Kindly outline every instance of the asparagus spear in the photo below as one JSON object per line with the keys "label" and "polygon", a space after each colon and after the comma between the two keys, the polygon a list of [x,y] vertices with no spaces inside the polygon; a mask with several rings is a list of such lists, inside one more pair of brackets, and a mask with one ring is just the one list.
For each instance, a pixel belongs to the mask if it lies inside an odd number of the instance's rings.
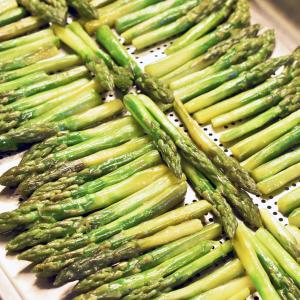
{"label": "asparagus spear", "polygon": [[258,188],[260,189],[263,194],[269,194],[276,190],[280,189],[282,187],[291,181],[298,178],[300,175],[300,163],[298,163],[280,172],[275,175],[265,179],[257,184]]}
{"label": "asparagus spear", "polygon": [[258,182],[263,180],[278,173],[283,170],[299,162],[300,162],[300,156],[299,158],[300,151],[299,147],[295,150],[287,153],[264,164],[263,164],[255,169],[251,172],[254,179]]}
{"label": "asparagus spear", "polygon": [[[146,33],[133,39],[132,43],[135,48],[139,50],[147,47],[167,39],[185,31],[192,27],[193,25],[197,24],[196,28],[193,30],[197,32],[196,35],[200,37],[209,31],[213,29],[228,15],[231,10],[232,2],[234,1],[230,1],[229,8],[226,5],[220,12],[213,14],[226,1],[222,0],[212,0],[214,1],[203,0],[199,5],[194,8],[184,16],[173,22],[167,25],[161,27],[157,29]],[[196,38],[191,40],[191,42],[196,39]],[[181,46],[184,47],[185,43]]]}
{"label": "asparagus spear", "polygon": [[300,269],[299,265],[284,249],[276,240],[266,229],[261,228],[256,232],[256,236],[261,243],[265,246],[274,257],[289,276],[293,279],[295,283],[298,287],[299,289],[300,283]]}
{"label": "asparagus spear", "polygon": [[265,226],[269,231],[280,243],[285,250],[298,261],[299,261],[300,248],[297,244],[297,240],[286,230],[284,226],[283,226],[270,215],[266,209],[260,211],[261,213],[262,219]]}
{"label": "asparagus spear", "polygon": [[235,29],[243,27],[249,24],[249,10],[248,3],[242,0],[239,0],[237,4],[236,10],[225,24],[221,25],[214,31],[194,42],[192,44],[161,60],[156,63],[151,64],[145,67],[146,72],[153,76],[158,77],[163,76],[181,66],[185,63],[206,52],[210,48],[230,37],[234,30]]}
{"label": "asparagus spear", "polygon": [[278,202],[277,201],[279,211],[284,214],[288,214],[296,208],[300,207],[300,188],[296,188],[279,199]]}
{"label": "asparagus spear", "polygon": [[0,25],[1,27],[20,20],[21,19],[26,15],[26,11],[22,7],[19,7],[11,9],[0,15]]}
{"label": "asparagus spear", "polygon": [[208,107],[216,103],[227,98],[236,93],[244,90],[248,88],[256,85],[264,81],[269,78],[272,74],[276,72],[278,68],[289,62],[290,56],[284,56],[277,58],[272,58],[266,61],[259,64],[255,67],[249,71],[245,71],[236,78],[224,83],[220,86],[213,90],[201,95],[197,97],[185,104],[185,106],[189,113],[195,113],[194,118],[200,123],[204,123],[209,122],[211,118],[213,113],[206,113],[208,109],[202,109]]}
{"label": "asparagus spear", "polygon": [[169,135],[180,150],[181,155],[188,161],[198,170],[202,173],[215,185],[217,189],[235,208],[240,216],[242,216],[245,221],[255,227],[255,226],[259,227],[261,225],[260,216],[257,208],[253,203],[249,196],[243,190],[237,190],[223,173],[217,169],[214,165],[206,156],[190,139],[190,138],[179,131],[176,128],[166,117],[161,111],[147,96],[139,95],[138,97],[149,111],[160,124],[163,130]]}
{"label": "asparagus spear", "polygon": [[[249,171],[253,170],[263,164],[278,156],[295,145],[299,144],[300,140],[300,126],[296,126],[296,127],[268,145],[264,148],[255,154],[250,157],[242,163],[243,167]],[[272,174],[266,175],[265,173],[266,177],[273,175]]]}
{"label": "asparagus spear", "polygon": [[51,22],[63,25],[65,25],[67,16],[67,12],[68,8],[67,4],[65,0],[52,0],[45,2],[46,1],[36,0],[18,0],[21,5],[22,5],[30,12],[34,15],[38,16],[44,20],[48,22]]}
{"label": "asparagus spear", "polygon": [[109,0],[91,0],[90,2],[92,7],[97,8],[101,7],[105,7],[112,2],[116,2],[117,1]]}
{"label": "asparagus spear", "polygon": [[17,7],[18,7],[18,3],[14,0],[7,0],[3,2],[0,5],[0,14],[2,14],[6,12],[11,9],[13,9]]}
{"label": "asparagus spear", "polygon": [[290,214],[288,218],[290,226],[291,225],[293,225],[298,227],[299,229],[300,227],[300,209],[298,208],[296,209]]}
{"label": "asparagus spear", "polygon": [[174,7],[178,7],[180,5],[184,4],[185,0],[167,0],[167,1],[156,3],[158,4],[151,5],[140,10],[123,16],[117,19],[115,23],[116,30],[120,33],[121,33],[138,24],[151,18],[164,11]]}
{"label": "asparagus spear", "polygon": [[233,295],[227,300],[242,300],[247,299],[247,297],[251,295],[251,292],[249,288],[247,287],[242,289],[234,295]]}
{"label": "asparagus spear", "polygon": [[290,225],[286,225],[286,230],[288,230],[294,237],[297,240],[298,244],[299,245],[300,245],[299,240],[300,242],[299,236],[300,238],[300,231],[296,226]]}
{"label": "asparagus spear", "polygon": [[278,294],[272,284],[267,274],[263,268],[255,252],[255,250],[251,242],[247,237],[247,228],[243,224],[239,224],[236,236],[233,242],[234,248],[246,271],[254,285],[257,290],[263,299],[270,300],[278,299],[279,300],[280,298]]}
{"label": "asparagus spear", "polygon": [[156,29],[163,25],[170,23],[176,20],[187,13],[193,8],[197,5],[201,3],[202,0],[189,0],[177,7],[170,8],[165,11],[162,11],[156,15],[149,19],[136,25],[122,33],[121,35],[125,40],[126,43],[130,43],[133,39],[143,34]]}
{"label": "asparagus spear", "polygon": [[235,35],[228,39],[218,44],[211,48],[204,54],[189,61],[173,71],[160,78],[160,79],[169,84],[172,82],[177,80],[191,73],[197,72],[202,70],[213,64],[229,50],[242,40],[242,39],[253,38],[256,36],[260,28],[258,24],[254,24],[256,25],[249,26],[243,29],[237,31]]}
{"label": "asparagus spear", "polygon": [[300,120],[299,115],[300,117],[300,111],[298,110],[289,115],[283,119],[277,122],[262,130],[239,142],[232,147],[231,148],[232,153],[240,160],[244,159],[257,152],[275,140],[279,138],[285,134],[293,128],[297,126]]}
{"label": "asparagus spear", "polygon": [[127,51],[119,41],[116,35],[112,32],[108,26],[102,26],[97,29],[96,38],[99,43],[104,46],[111,55],[117,62],[118,64],[122,66],[130,69],[134,75],[135,81],[137,85],[143,92],[147,94],[156,101],[166,103],[171,103],[173,100],[173,95],[171,91],[160,81],[143,72],[134,59]]}
{"label": "asparagus spear", "polygon": [[94,6],[91,4],[89,0],[67,0],[67,4],[75,9],[81,17],[88,19],[97,19],[98,15],[98,13]]}

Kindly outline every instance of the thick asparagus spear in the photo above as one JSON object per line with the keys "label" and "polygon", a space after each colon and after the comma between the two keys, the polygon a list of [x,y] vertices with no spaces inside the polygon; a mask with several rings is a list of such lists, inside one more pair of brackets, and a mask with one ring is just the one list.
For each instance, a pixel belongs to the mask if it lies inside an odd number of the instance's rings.
{"label": "thick asparagus spear", "polygon": [[300,258],[300,249],[297,243],[297,240],[286,230],[284,226],[283,226],[270,215],[267,210],[260,210],[263,222],[265,226],[270,232],[280,243],[285,250],[299,262]]}
{"label": "thick asparagus spear", "polygon": [[1,3],[0,8],[0,14],[2,14],[10,10],[18,7],[18,3],[14,0],[5,0]]}
{"label": "thick asparagus spear", "polygon": [[265,246],[274,257],[289,276],[293,279],[295,283],[298,287],[299,289],[300,283],[300,269],[299,265],[289,254],[266,229],[261,228],[256,232],[256,236],[261,243]]}
{"label": "thick asparagus spear", "polygon": [[45,2],[46,1],[36,0],[18,0],[20,4],[24,6],[28,11],[37,16],[48,22],[51,22],[63,25],[65,25],[66,21],[68,8],[67,4],[65,0],[52,0]]}
{"label": "thick asparagus spear", "polygon": [[279,199],[278,202],[277,201],[279,211],[284,214],[288,214],[296,208],[300,207],[300,188],[296,188]]}
{"label": "thick asparagus spear", "polygon": [[171,91],[160,81],[143,72],[142,70],[134,59],[127,51],[124,47],[119,41],[116,35],[112,32],[108,26],[102,26],[97,30],[96,37],[97,41],[106,48],[111,55],[117,62],[118,64],[122,66],[130,69],[134,75],[135,81],[137,85],[144,93],[148,95],[156,101],[166,103],[171,103],[173,100],[173,95]]}
{"label": "thick asparagus spear", "polygon": [[296,209],[290,214],[288,218],[289,222],[289,224],[297,227],[300,228],[300,209],[298,208]]}
{"label": "thick asparagus spear", "polygon": [[[156,43],[160,42],[176,35],[186,31],[194,25],[197,24],[195,29],[194,29],[197,33],[195,35],[200,37],[214,28],[230,13],[233,0],[228,1],[230,2],[229,9],[226,5],[219,12],[215,13],[225,1],[223,0],[212,0],[214,1],[203,0],[199,5],[194,8],[184,16],[173,22],[167,25],[161,27],[157,29],[146,33],[133,39],[132,43],[135,48],[139,50],[150,46]],[[181,47],[182,49],[185,45],[185,42]],[[177,43],[175,46],[177,51]],[[190,42],[193,42],[194,38]],[[187,45],[189,42],[187,40]]]}
{"label": "thick asparagus spear", "polygon": [[177,68],[181,66],[185,63],[206,52],[210,48],[230,37],[234,33],[234,29],[240,28],[249,25],[249,10],[248,3],[242,0],[239,0],[235,12],[232,14],[227,23],[221,25],[214,31],[194,42],[192,44],[161,60],[156,63],[151,64],[145,67],[145,71],[153,76],[158,77],[164,76]]}
{"label": "thick asparagus spear", "polygon": [[25,9],[21,7],[17,7],[9,10],[4,13],[3,12],[0,16],[0,25],[1,27],[17,21],[18,21],[23,18],[26,14],[26,13]]}
{"label": "thick asparagus spear", "polygon": [[98,17],[98,13],[97,11],[90,2],[89,0],[67,0],[67,4],[75,9],[81,17],[88,19],[97,19]]}
{"label": "thick asparagus spear", "polygon": [[163,25],[170,23],[176,20],[187,13],[193,8],[197,5],[201,3],[202,0],[189,0],[177,7],[170,8],[163,12],[161,12],[149,19],[136,25],[122,33],[121,36],[124,38],[126,43],[130,43],[133,39],[143,34],[156,29]]}
{"label": "thick asparagus spear", "polygon": [[140,256],[113,266],[105,268],[89,276],[81,281],[75,286],[74,291],[80,293],[87,292],[106,283],[116,280],[120,278],[139,273],[154,267],[196,245],[199,241],[215,239],[220,235],[220,226],[215,223],[206,226],[198,232],[186,237],[165,245]]}
{"label": "thick asparagus spear", "polygon": [[299,162],[300,162],[300,149],[298,146],[298,148],[292,151],[278,157],[264,164],[263,164],[252,171],[251,173],[254,179],[258,182],[263,180],[278,173],[283,170]]}
{"label": "thick asparagus spear", "polygon": [[267,274],[263,268],[257,256],[254,248],[250,241],[247,237],[247,229],[244,224],[239,224],[237,231],[237,234],[233,242],[234,248],[246,271],[258,292],[264,299],[268,300],[268,299],[272,300],[276,299],[280,300],[279,296],[272,284]]}

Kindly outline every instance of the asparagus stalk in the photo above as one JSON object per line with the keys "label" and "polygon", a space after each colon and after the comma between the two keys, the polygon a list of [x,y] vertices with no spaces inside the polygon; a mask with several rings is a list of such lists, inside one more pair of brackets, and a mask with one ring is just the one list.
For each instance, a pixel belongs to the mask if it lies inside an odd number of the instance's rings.
{"label": "asparagus stalk", "polygon": [[245,288],[244,288],[238,292],[234,295],[229,298],[228,300],[242,300],[247,299],[247,297],[251,295],[251,292],[249,288],[247,287]]}
{"label": "asparagus stalk", "polygon": [[270,215],[267,210],[260,210],[263,222],[265,226],[274,237],[279,241],[282,246],[291,256],[298,261],[299,261],[300,248],[297,244],[297,240],[286,230],[284,226],[283,226]]}
{"label": "asparagus stalk", "polygon": [[298,148],[295,150],[287,153],[264,164],[263,164],[252,171],[251,173],[254,179],[258,182],[263,180],[278,173],[283,170],[299,162],[300,162],[299,153],[300,155],[300,149]]}
{"label": "asparagus stalk", "polygon": [[297,188],[292,191],[288,193],[279,199],[278,202],[277,201],[279,211],[284,214],[288,214],[296,208],[300,207],[300,188]]}
{"label": "asparagus stalk", "polygon": [[217,189],[235,208],[240,216],[253,227],[261,225],[260,216],[257,208],[253,203],[249,196],[243,190],[237,190],[223,173],[215,167],[215,166],[199,148],[191,141],[189,137],[180,132],[176,128],[166,117],[161,111],[148,97],[139,94],[138,98],[142,101],[144,105],[154,117],[161,125],[162,129],[169,135],[180,150],[180,152],[184,158],[188,161],[199,171],[204,174],[215,185]]}
{"label": "asparagus stalk", "polygon": [[117,1],[109,0],[91,0],[90,2],[92,7],[97,8],[101,7],[105,7],[112,2],[116,2]]}
{"label": "asparagus stalk", "polygon": [[267,195],[268,194],[272,193],[274,191],[279,189],[291,181],[299,177],[300,171],[300,163],[298,163],[282,171],[275,175],[265,179],[257,184],[258,188],[260,189],[262,193]]}
{"label": "asparagus stalk", "polygon": [[108,26],[102,26],[97,30],[96,37],[97,41],[106,49],[117,62],[118,64],[122,66],[130,69],[134,75],[135,82],[140,89],[146,94],[147,94],[156,101],[166,103],[171,103],[173,100],[173,95],[171,91],[160,81],[143,72],[142,70],[134,59],[127,51],[119,41],[116,35],[112,32]]}
{"label": "asparagus stalk", "polygon": [[194,42],[192,44],[161,60],[156,63],[151,64],[145,67],[146,72],[153,76],[158,77],[164,76],[182,65],[187,62],[206,52],[210,48],[230,37],[234,29],[242,27],[249,25],[249,9],[248,4],[242,0],[237,3],[237,7],[235,11],[231,16],[228,21],[228,22],[220,26],[214,31]]}
{"label": "asparagus stalk", "polygon": [[231,281],[225,284],[215,288],[200,295],[192,298],[192,300],[213,300],[211,299],[225,300],[230,299],[242,290],[243,292],[244,290],[245,289],[250,290],[254,290],[253,285],[249,277],[247,276],[243,276],[245,277],[238,278]]}
{"label": "asparagus stalk", "polygon": [[253,86],[257,85],[262,82],[269,78],[277,69],[288,62],[290,58],[289,56],[285,56],[277,58],[272,58],[266,61],[261,63],[249,71],[245,71],[236,78],[224,83],[220,86],[213,90],[201,95],[197,97],[185,104],[185,106],[189,113],[195,113],[194,118],[200,123],[204,123],[209,122],[211,118],[213,113],[206,114],[207,109],[202,109],[208,107],[212,105],[225,99],[236,93],[246,89]]}
{"label": "asparagus stalk", "polygon": [[213,64],[229,50],[242,40],[242,39],[247,38],[254,38],[257,34],[260,28],[258,24],[254,24],[256,25],[249,26],[239,31],[237,30],[236,34],[227,40],[223,41],[211,48],[204,54],[189,61],[180,67],[160,78],[160,79],[169,84],[180,79],[185,76],[202,70]]}
{"label": "asparagus stalk", "polygon": [[97,19],[98,17],[98,12],[89,0],[67,0],[67,4],[75,9],[81,17],[88,19]]}
{"label": "asparagus stalk", "polygon": [[34,15],[39,16],[39,17],[47,22],[51,22],[63,25],[65,25],[66,21],[68,8],[67,4],[65,0],[61,0],[51,1],[46,2],[39,0],[19,0],[19,3],[25,7],[28,11]]}
{"label": "asparagus stalk", "polygon": [[279,138],[285,134],[293,128],[297,126],[300,120],[299,115],[300,117],[300,112],[299,110],[292,113],[283,119],[279,121],[251,136],[239,142],[232,147],[231,148],[232,153],[240,160],[244,159],[257,152],[275,140]]}
{"label": "asparagus stalk", "polygon": [[290,226],[291,225],[293,225],[299,228],[300,228],[300,209],[298,208],[296,209],[290,214],[288,218]]}
{"label": "asparagus stalk", "polygon": [[18,3],[14,0],[7,0],[3,2],[0,6],[0,14],[2,14],[6,12],[11,9],[13,9],[18,7]]}
{"label": "asparagus stalk", "polygon": [[300,242],[299,244],[300,230],[295,226],[291,225],[287,225],[286,228],[294,237],[297,241],[299,246]]}
{"label": "asparagus stalk", "polygon": [[145,48],[174,36],[183,32],[184,32],[196,24],[196,28],[193,28],[193,32],[197,31],[189,42],[189,40],[180,47],[180,45],[177,49],[177,44],[173,47],[176,47],[174,51],[184,47],[187,43],[188,44],[198,38],[197,36],[201,37],[206,33],[215,28],[218,24],[222,22],[225,17],[229,14],[231,6],[233,1],[230,1],[229,9],[225,4],[225,7],[215,14],[214,12],[219,9],[222,4],[224,4],[224,0],[217,0],[209,1],[203,0],[199,5],[194,8],[184,16],[173,22],[167,25],[161,27],[157,29],[146,33],[133,39],[132,42],[133,46],[139,50]]}
{"label": "asparagus stalk", "polygon": [[133,39],[145,33],[149,32],[158,28],[164,25],[172,22],[183,16],[187,13],[193,8],[197,5],[201,3],[201,0],[189,0],[184,3],[176,7],[170,8],[165,11],[161,11],[157,14],[149,19],[136,25],[122,33],[121,35],[125,40],[126,43],[130,43]]}
{"label": "asparagus stalk", "polygon": [[[253,170],[258,167],[283,153],[288,149],[295,145],[299,144],[300,140],[300,126],[296,126],[296,127],[268,145],[264,148],[243,162],[242,165],[245,169],[249,171]],[[273,174],[265,174],[265,178],[270,176]]]}
{"label": "asparagus stalk", "polygon": [[263,299],[277,299],[279,300],[280,298],[278,294],[272,284],[267,274],[263,268],[257,256],[254,248],[250,241],[247,237],[247,228],[243,224],[239,224],[236,236],[233,242],[234,248],[246,271],[254,285],[257,290]]}
{"label": "asparagus stalk", "polygon": [[268,231],[262,228],[261,228],[256,232],[256,236],[261,243],[265,246],[274,257],[289,276],[293,279],[295,283],[298,287],[299,289],[300,283],[300,269],[299,265],[289,254],[277,241]]}
{"label": "asparagus stalk", "polygon": [[120,33],[121,33],[136,25],[145,21],[153,17],[162,12],[171,9],[169,8],[177,7],[180,5],[184,4],[185,1],[181,0],[169,0],[163,2],[152,5],[151,5],[140,10],[123,16],[117,19],[115,23],[116,30]]}
{"label": "asparagus stalk", "polygon": [[4,13],[3,12],[0,16],[0,25],[1,27],[9,24],[20,20],[21,19],[26,15],[26,11],[22,7],[18,7],[9,10]]}

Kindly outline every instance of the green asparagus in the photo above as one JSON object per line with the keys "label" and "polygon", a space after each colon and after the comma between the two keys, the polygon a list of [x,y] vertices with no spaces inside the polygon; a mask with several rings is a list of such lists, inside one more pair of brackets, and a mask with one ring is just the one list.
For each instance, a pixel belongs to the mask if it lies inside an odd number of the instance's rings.
{"label": "green asparagus", "polygon": [[16,21],[18,21],[23,18],[26,14],[26,10],[21,7],[19,7],[11,9],[0,15],[0,27],[3,26],[7,25]]}
{"label": "green asparagus", "polygon": [[277,205],[278,203],[278,208],[280,212],[284,214],[288,214],[298,207],[300,207],[300,188],[296,188],[296,189],[288,193],[279,199]]}
{"label": "green asparagus", "polygon": [[0,6],[0,14],[2,14],[10,10],[11,9],[17,8],[18,7],[18,3],[14,0],[6,0],[2,2]]}
{"label": "green asparagus", "polygon": [[90,2],[89,0],[67,0],[67,4],[75,9],[81,17],[88,19],[97,19],[98,17],[98,13],[97,11]]}
{"label": "green asparagus", "polygon": [[300,228],[300,209],[298,208],[296,209],[290,214],[288,218],[290,226],[291,225],[293,225],[299,228]]}

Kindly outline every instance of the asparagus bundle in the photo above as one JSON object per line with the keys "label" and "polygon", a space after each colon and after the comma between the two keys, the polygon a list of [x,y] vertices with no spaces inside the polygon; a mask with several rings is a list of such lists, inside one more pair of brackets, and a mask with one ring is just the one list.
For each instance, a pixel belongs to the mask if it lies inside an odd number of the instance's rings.
{"label": "asparagus bundle", "polygon": [[[185,31],[192,27],[193,25],[197,24],[193,30],[196,31],[195,37],[193,37],[185,43],[179,45],[175,44],[173,51],[177,50],[183,47],[196,39],[214,28],[226,18],[230,13],[235,0],[229,0],[227,4],[219,11],[215,13],[225,1],[223,0],[212,0],[214,1],[203,0],[199,5],[194,8],[184,16],[173,22],[167,25],[161,27],[157,29],[146,33],[133,39],[132,44],[139,50],[147,47],[167,39]],[[172,54],[172,51],[167,51]]]}
{"label": "asparagus bundle", "polygon": [[104,268],[82,280],[75,286],[74,291],[80,293],[87,292],[106,283],[111,282],[120,278],[139,273],[154,267],[196,245],[199,241],[206,240],[211,240],[217,238],[220,234],[221,227],[215,223],[206,226],[198,232],[163,246],[137,257],[113,266]]}
{"label": "asparagus bundle", "polygon": [[277,205],[278,203],[278,208],[281,213],[286,214],[290,213],[290,212],[299,207],[300,207],[300,188],[296,188],[296,189],[288,193],[279,199]]}
{"label": "asparagus bundle", "polygon": [[[136,96],[132,95],[127,95],[124,99],[125,105],[128,109],[142,126],[146,126],[144,122],[137,113],[138,111],[146,108],[156,121],[160,124],[161,128],[175,144],[179,150],[181,155],[197,169],[202,173],[215,185],[217,189],[234,207],[240,216],[252,226],[257,227],[261,226],[260,216],[257,208],[253,203],[248,195],[244,191],[236,189],[224,174],[220,171],[214,165],[201,150],[197,148],[195,144],[191,141],[189,137],[179,131],[167,118],[155,104],[147,97],[143,95]],[[170,155],[166,158],[171,161],[174,157]],[[163,157],[165,160],[165,155]]]}
{"label": "asparagus bundle", "polygon": [[9,10],[5,12],[0,15],[0,26],[4,26],[19,20],[23,18],[26,14],[26,10],[21,7],[17,7]]}
{"label": "asparagus bundle", "polygon": [[167,74],[191,60],[204,53],[210,48],[223,41],[230,37],[235,31],[235,29],[241,28],[249,25],[249,17],[250,19],[248,2],[241,0],[237,4],[235,12],[231,15],[229,19],[225,24],[221,25],[213,32],[208,34],[184,48],[155,63],[146,66],[145,68],[146,72],[153,76],[157,77],[161,77]]}
{"label": "asparagus bundle", "polygon": [[154,100],[160,102],[167,103],[171,103],[173,100],[173,94],[162,82],[143,72],[134,59],[127,51],[119,41],[116,35],[112,32],[108,26],[102,26],[97,29],[96,37],[97,41],[104,47],[117,62],[120,65],[131,70],[134,75],[136,85],[141,89],[141,91],[150,96]]}
{"label": "asparagus bundle", "polygon": [[296,226],[299,228],[300,228],[300,209],[298,208],[296,209],[290,214],[288,218],[289,222],[289,224]]}

